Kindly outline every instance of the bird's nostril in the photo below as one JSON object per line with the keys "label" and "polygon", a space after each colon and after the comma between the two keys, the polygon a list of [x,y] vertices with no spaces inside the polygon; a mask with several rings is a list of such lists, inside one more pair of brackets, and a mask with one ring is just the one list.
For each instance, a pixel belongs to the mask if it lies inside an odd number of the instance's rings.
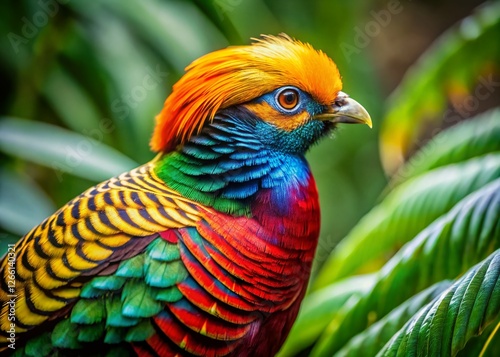
{"label": "bird's nostril", "polygon": [[343,100],[337,100],[334,102],[335,106],[340,107],[342,107],[345,103],[346,102],[342,99]]}

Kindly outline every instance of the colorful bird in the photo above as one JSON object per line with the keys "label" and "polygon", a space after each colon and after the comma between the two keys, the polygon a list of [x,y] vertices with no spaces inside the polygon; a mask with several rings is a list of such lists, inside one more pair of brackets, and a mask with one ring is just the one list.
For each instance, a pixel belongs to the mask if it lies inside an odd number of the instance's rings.
{"label": "colorful bird", "polygon": [[23,237],[14,248],[16,259],[2,258],[0,285],[0,349],[33,356],[59,355],[220,356],[272,356],[280,349],[295,319],[306,288],[319,233],[320,217],[316,185],[304,155],[311,145],[334,129],[338,123],[363,123],[371,126],[371,119],[362,106],[341,91],[342,85],[337,67],[327,55],[285,35],[264,36],[248,46],[235,46],[210,53],[193,62],[175,85],[158,117],[150,147],[159,154],[151,162],[91,188],[71,201]]}

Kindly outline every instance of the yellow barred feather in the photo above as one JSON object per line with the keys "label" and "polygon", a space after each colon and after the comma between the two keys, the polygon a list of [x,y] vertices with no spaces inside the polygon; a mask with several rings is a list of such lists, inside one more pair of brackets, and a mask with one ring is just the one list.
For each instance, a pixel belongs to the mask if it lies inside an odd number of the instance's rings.
{"label": "yellow barred feather", "polygon": [[[16,266],[17,276],[15,289],[16,301],[16,330],[18,334],[66,312],[65,308],[79,296],[82,284],[81,277],[93,274],[97,274],[111,264],[115,255],[120,259],[120,247],[130,249],[130,244],[165,230],[178,227],[194,226],[207,209],[167,188],[153,171],[155,161],[131,171],[106,181],[90,189],[71,201],[38,226],[33,229],[16,244]],[[13,294],[0,287],[0,328],[4,333],[10,328],[8,299]],[[3,259],[2,269],[4,282],[8,280],[7,259]],[[0,336],[0,342],[5,342],[5,338]]]}

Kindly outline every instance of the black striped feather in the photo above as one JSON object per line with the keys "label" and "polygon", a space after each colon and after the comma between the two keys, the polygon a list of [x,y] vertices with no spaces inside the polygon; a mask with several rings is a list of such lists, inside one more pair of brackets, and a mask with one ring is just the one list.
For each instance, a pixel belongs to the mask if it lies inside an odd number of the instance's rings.
{"label": "black striped feather", "polygon": [[15,288],[11,292],[7,283],[10,279],[7,259],[5,256],[0,267],[0,349],[6,345],[11,322],[8,318],[9,306],[8,301],[15,296],[15,313],[16,337],[21,338],[23,334],[50,320],[65,315],[81,294],[83,283],[94,276],[112,274],[118,267],[120,261],[139,255],[159,233],[168,229],[194,225],[200,218],[200,208],[192,202],[180,196],[165,186],[153,173],[154,161],[93,187],[71,201],[22,238],[16,245]]}

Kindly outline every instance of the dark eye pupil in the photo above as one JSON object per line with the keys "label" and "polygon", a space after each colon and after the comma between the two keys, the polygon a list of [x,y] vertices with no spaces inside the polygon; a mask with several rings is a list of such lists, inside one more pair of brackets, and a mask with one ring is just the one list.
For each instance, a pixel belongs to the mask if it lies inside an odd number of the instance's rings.
{"label": "dark eye pupil", "polygon": [[284,94],[285,103],[290,105],[295,103],[295,93],[291,92],[288,92]]}

